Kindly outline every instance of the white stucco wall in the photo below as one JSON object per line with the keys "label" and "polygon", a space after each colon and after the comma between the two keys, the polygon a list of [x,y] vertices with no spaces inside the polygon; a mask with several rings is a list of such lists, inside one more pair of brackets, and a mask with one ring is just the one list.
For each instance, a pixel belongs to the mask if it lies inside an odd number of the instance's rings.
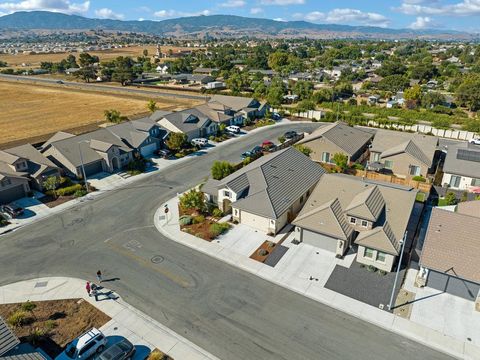
{"label": "white stucco wall", "polygon": [[386,253],[385,262],[380,262],[376,260],[377,254],[377,250],[373,250],[373,256],[372,258],[368,258],[364,256],[365,247],[361,246],[358,246],[357,256],[356,258],[357,262],[367,265],[372,265],[376,267],[378,269],[383,270],[389,272],[392,270],[394,261],[395,261],[395,256]]}
{"label": "white stucco wall", "polygon": [[[464,176],[456,175],[456,176],[460,176],[460,182],[458,187],[451,186],[449,187],[453,189],[464,190],[469,190],[469,187],[470,189],[473,178]],[[445,184],[450,184],[450,181],[453,174],[455,176],[455,174],[444,173],[442,180],[442,185]]]}

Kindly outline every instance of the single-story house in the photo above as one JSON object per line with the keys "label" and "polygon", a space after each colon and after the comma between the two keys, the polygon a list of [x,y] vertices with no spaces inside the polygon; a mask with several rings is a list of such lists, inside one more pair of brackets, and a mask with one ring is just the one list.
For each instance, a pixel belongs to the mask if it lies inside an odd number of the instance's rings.
{"label": "single-story house", "polygon": [[202,188],[209,201],[216,204],[223,211],[227,213],[231,212],[234,220],[268,234],[276,234],[286,225],[293,220],[302,207],[320,178],[325,174],[325,170],[306,156],[293,148],[287,148],[260,158],[234,173],[219,181],[210,179]]}
{"label": "single-story house", "polygon": [[369,163],[382,166],[384,171],[395,174],[397,177],[406,178],[416,176],[426,176],[435,172],[439,157],[438,143],[439,141],[437,137],[414,133],[403,132],[381,129],[377,129],[372,142],[370,150],[370,158]]}
{"label": "single-story house", "polygon": [[62,168],[67,175],[82,178],[84,170],[87,177],[102,172],[113,172],[121,169],[134,159],[134,151],[115,135],[106,129],[100,129],[92,132],[77,136],[72,135],[67,133],[55,134],[52,139],[47,141],[43,148],[42,153],[50,159],[53,163]]}
{"label": "single-story house", "polygon": [[297,217],[292,223],[295,227],[295,240],[329,251],[337,257],[342,257],[353,244],[358,247],[356,261],[366,265],[370,265],[385,271],[391,271],[401,250],[400,241],[404,236],[413,210],[417,191],[412,189],[387,183],[375,182],[356,177],[340,174],[326,174],[321,178]]}
{"label": "single-story house", "polygon": [[480,302],[480,269],[479,265],[480,253],[480,201],[473,201],[473,206],[458,207],[456,212],[446,210],[439,208],[433,208],[429,222],[420,260],[420,268],[417,278],[417,283],[473,301]]}
{"label": "single-story house", "polygon": [[217,133],[218,128],[218,124],[196,108],[192,108],[181,111],[164,114],[157,122],[161,127],[166,129],[170,132],[184,133],[188,136],[188,140],[192,140],[194,138],[204,138]]}
{"label": "single-story house", "polygon": [[458,145],[449,147],[447,153],[444,164],[443,169],[444,174],[442,180],[443,185],[453,189],[477,192],[480,190],[480,145],[477,145],[469,143],[463,143]]}
{"label": "single-story house", "polygon": [[368,147],[373,137],[373,133],[365,131],[359,128],[354,128],[343,122],[336,122],[319,128],[303,139],[299,143],[304,145],[312,150],[310,157],[315,161],[323,163],[333,164],[333,156],[337,153],[341,153],[348,156],[348,163],[363,162],[368,156]]}
{"label": "single-story house", "polygon": [[233,96],[223,95],[215,95],[210,99],[209,103],[217,103],[227,107],[236,114],[242,115],[247,118],[263,117],[268,109],[268,104],[264,102],[260,102],[253,98]]}
{"label": "single-story house", "polygon": [[193,74],[198,74],[209,75],[211,76],[214,72],[218,72],[220,70],[217,68],[210,68],[198,67],[193,70]]}

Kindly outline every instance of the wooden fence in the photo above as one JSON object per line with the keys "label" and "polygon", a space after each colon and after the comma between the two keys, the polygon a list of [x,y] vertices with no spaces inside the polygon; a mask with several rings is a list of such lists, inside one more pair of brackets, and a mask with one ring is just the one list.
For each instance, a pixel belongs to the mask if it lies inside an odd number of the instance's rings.
{"label": "wooden fence", "polygon": [[354,174],[356,176],[362,177],[368,179],[378,181],[387,182],[400,185],[407,186],[417,189],[422,192],[429,193],[433,184],[417,181],[407,178],[406,179],[397,177],[393,175],[383,174],[378,173],[369,171],[361,170],[356,170]]}

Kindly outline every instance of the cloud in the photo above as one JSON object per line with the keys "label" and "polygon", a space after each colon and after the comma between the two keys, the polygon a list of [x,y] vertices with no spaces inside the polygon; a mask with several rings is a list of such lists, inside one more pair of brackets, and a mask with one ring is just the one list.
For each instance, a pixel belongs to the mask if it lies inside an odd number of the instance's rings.
{"label": "cloud", "polygon": [[69,0],[25,0],[20,2],[6,2],[0,3],[0,9],[5,10],[9,12],[22,11],[28,11],[41,10],[48,11],[65,13],[70,14],[82,14],[86,13],[89,9],[90,5],[90,1],[86,1],[82,3],[74,3]]}
{"label": "cloud", "polygon": [[473,16],[480,15],[480,0],[465,0],[452,4],[444,5],[440,5],[438,1],[426,1],[404,0],[400,7],[394,8],[395,10],[408,15],[431,15],[454,16]]}
{"label": "cloud", "polygon": [[287,20],[283,18],[279,17],[277,18],[272,19],[275,21],[282,22],[286,22]]}
{"label": "cloud", "polygon": [[262,13],[263,13],[264,10],[262,8],[258,7],[253,7],[255,8],[251,8],[250,11],[251,14],[256,15]]}
{"label": "cloud", "polygon": [[246,1],[242,0],[227,0],[227,1],[220,4],[221,7],[228,8],[235,8],[242,7],[246,5]]}
{"label": "cloud", "polygon": [[154,17],[161,18],[166,18],[183,17],[198,16],[203,15],[207,16],[212,14],[213,13],[209,10],[204,10],[197,12],[184,12],[173,10],[160,10],[153,13]]}
{"label": "cloud", "polygon": [[276,5],[280,6],[293,5],[300,5],[305,3],[305,0],[262,0],[259,2],[263,5]]}
{"label": "cloud", "polygon": [[317,11],[313,11],[305,15],[305,19],[312,22],[324,20],[325,18],[325,14],[321,12]]}
{"label": "cloud", "polygon": [[345,24],[353,24],[351,23],[366,25],[384,27],[388,26],[389,22],[388,18],[381,14],[369,12],[362,12],[361,10],[346,8],[337,8],[325,13],[318,11],[314,11],[306,14],[296,13],[292,16],[296,19],[306,20],[312,22],[323,22]]}
{"label": "cloud", "polygon": [[120,20],[124,19],[124,15],[122,14],[116,13],[112,10],[108,8],[100,8],[102,9],[98,9],[94,12],[97,17],[105,19],[111,19]]}
{"label": "cloud", "polygon": [[417,17],[415,22],[414,22],[411,24],[410,24],[409,28],[416,30],[428,28],[432,23],[432,19],[429,17]]}

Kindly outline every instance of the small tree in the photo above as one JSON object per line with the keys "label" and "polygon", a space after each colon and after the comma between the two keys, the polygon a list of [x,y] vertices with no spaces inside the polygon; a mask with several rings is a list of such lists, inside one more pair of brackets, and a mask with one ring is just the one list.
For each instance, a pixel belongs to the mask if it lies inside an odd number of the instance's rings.
{"label": "small tree", "polygon": [[157,103],[152,99],[148,101],[147,105],[147,109],[152,113],[156,111],[157,109]]}
{"label": "small tree", "polygon": [[58,187],[60,182],[58,177],[56,176],[49,176],[43,183],[43,188],[48,191],[51,191],[55,197],[56,198],[57,197],[56,190]]}
{"label": "small tree", "polygon": [[115,123],[117,124],[127,120],[129,119],[125,116],[122,116],[120,112],[118,110],[112,109],[110,110],[105,110],[104,113],[105,118],[108,122]]}
{"label": "small tree", "polygon": [[301,152],[302,153],[307,156],[311,156],[310,155],[312,151],[309,147],[299,144],[298,145],[294,145],[294,148]]}
{"label": "small tree", "polygon": [[458,200],[457,201],[456,194],[453,192],[448,192],[445,196],[445,201],[446,205],[453,205],[457,204]]}
{"label": "small tree", "polygon": [[215,161],[211,169],[211,173],[214,180],[220,180],[233,173],[235,170],[234,166],[228,162],[224,161]]}
{"label": "small tree", "polygon": [[184,147],[187,143],[188,137],[186,134],[173,132],[172,134],[171,132],[166,142],[168,148],[174,151],[178,151]]}
{"label": "small tree", "polygon": [[36,310],[37,305],[29,300],[26,301],[28,302],[22,303],[21,308],[22,311],[29,312],[36,320],[36,317],[34,313],[35,308]]}
{"label": "small tree", "polygon": [[219,134],[225,133],[224,132],[226,128],[226,125],[224,123],[220,123],[219,128],[218,126],[218,130]]}
{"label": "small tree", "polygon": [[187,210],[191,210],[204,211],[206,207],[205,198],[203,192],[193,189],[179,197],[180,208]]}
{"label": "small tree", "polygon": [[335,164],[340,168],[342,169],[342,171],[346,170],[348,166],[348,156],[342,153],[335,153],[332,159]]}

